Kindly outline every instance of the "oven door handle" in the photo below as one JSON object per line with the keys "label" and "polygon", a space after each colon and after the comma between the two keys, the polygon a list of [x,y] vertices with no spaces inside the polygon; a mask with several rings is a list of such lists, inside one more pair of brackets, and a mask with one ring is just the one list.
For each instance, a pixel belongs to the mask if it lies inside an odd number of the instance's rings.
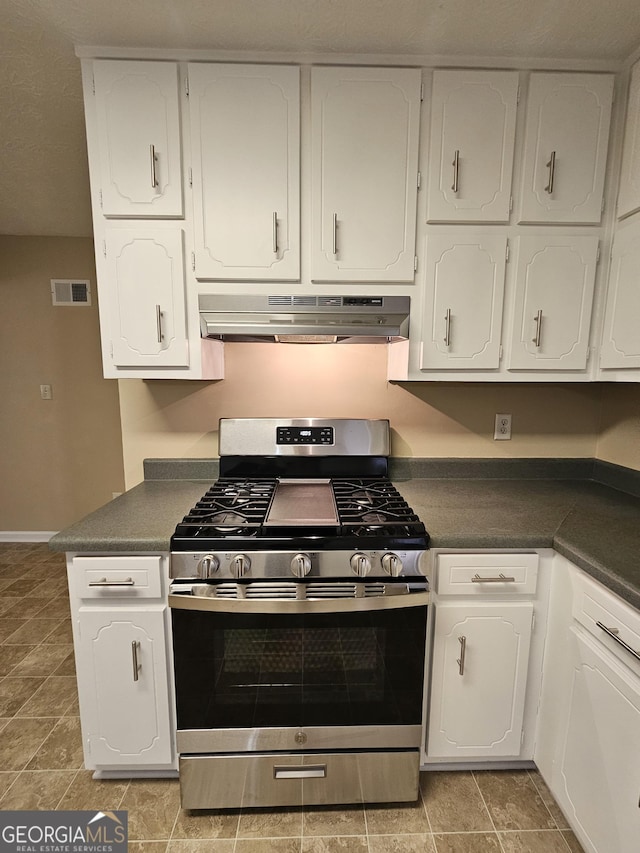
{"label": "oven door handle", "polygon": [[255,599],[203,596],[188,594],[170,593],[168,597],[169,606],[174,609],[228,613],[265,614],[304,614],[356,612],[405,608],[428,605],[430,601],[430,593],[425,591],[383,596],[320,599]]}

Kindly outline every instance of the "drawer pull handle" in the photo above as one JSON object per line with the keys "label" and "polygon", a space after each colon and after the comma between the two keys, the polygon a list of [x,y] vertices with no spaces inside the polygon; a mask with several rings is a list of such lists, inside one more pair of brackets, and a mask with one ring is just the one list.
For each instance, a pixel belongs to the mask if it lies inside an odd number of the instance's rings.
{"label": "drawer pull handle", "polygon": [[327,774],[327,765],[290,766],[285,765],[283,766],[274,766],[273,771],[274,779],[294,779],[317,778],[326,778]]}
{"label": "drawer pull handle", "polygon": [[141,669],[141,665],[139,664],[138,657],[139,641],[135,640],[131,643],[132,658],[133,672],[133,681],[136,682],[139,680],[139,673]]}
{"label": "drawer pull handle", "polygon": [[609,628],[599,621],[597,621],[596,625],[638,660],[640,661],[640,653],[634,649],[629,645],[617,636],[617,629],[611,629]]}
{"label": "drawer pull handle", "polygon": [[457,660],[459,675],[462,676],[464,675],[465,660],[466,652],[466,636],[459,636],[458,640],[460,644],[460,656]]}
{"label": "drawer pull handle", "polygon": [[555,177],[556,159],[556,151],[552,151],[550,155],[550,159],[546,164],[548,171],[548,182],[544,189],[549,195],[553,194],[554,188]]}
{"label": "drawer pull handle", "polygon": [[453,170],[453,182],[451,188],[454,193],[458,193],[459,187],[459,150],[455,150],[454,154],[454,158],[452,162]]}
{"label": "drawer pull handle", "polygon": [[94,582],[89,582],[88,587],[117,587],[134,586],[135,582],[133,578],[130,577],[125,579],[124,581],[108,581],[106,577],[104,577],[99,580]]}
{"label": "drawer pull handle", "polygon": [[512,576],[508,577],[501,573],[496,577],[482,577],[476,573],[471,579],[472,583],[507,583],[515,582],[515,577]]}
{"label": "drawer pull handle", "polygon": [[150,146],[150,155],[151,177],[151,187],[155,189],[158,187],[157,171],[156,170],[157,156],[155,151],[155,147],[152,143]]}

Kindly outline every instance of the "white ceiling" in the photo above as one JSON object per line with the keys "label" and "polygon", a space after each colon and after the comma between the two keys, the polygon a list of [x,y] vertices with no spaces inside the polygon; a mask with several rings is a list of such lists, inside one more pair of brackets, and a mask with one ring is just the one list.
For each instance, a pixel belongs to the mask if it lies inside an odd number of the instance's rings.
{"label": "white ceiling", "polygon": [[320,53],[376,53],[429,56],[521,57],[624,61],[640,46],[640,0],[107,0],[0,0],[0,234],[90,236],[91,224],[79,60],[74,53],[75,45]]}

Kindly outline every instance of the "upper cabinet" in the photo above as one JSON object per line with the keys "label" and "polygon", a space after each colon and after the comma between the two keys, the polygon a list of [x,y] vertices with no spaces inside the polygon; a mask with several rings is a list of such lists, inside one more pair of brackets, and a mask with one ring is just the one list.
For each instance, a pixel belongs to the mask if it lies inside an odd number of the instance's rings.
{"label": "upper cabinet", "polygon": [[428,184],[427,221],[432,222],[482,222],[505,223],[509,220],[519,77],[516,71],[434,71],[432,89]]}
{"label": "upper cabinet", "polygon": [[311,277],[313,281],[414,282],[421,74],[419,69],[395,68],[364,68],[355,67],[313,67],[311,83],[312,111],[312,254]]}
{"label": "upper cabinet", "polygon": [[640,62],[637,62],[632,71],[627,110],[623,153],[617,209],[617,214],[619,218],[623,217],[640,210]]}
{"label": "upper cabinet", "polygon": [[531,74],[528,97],[521,200],[519,218],[520,223],[553,223],[596,224],[601,220],[614,76],[608,74],[535,72]]}
{"label": "upper cabinet", "polygon": [[162,62],[98,60],[93,63],[93,82],[98,142],[98,162],[96,171],[98,180],[102,214],[107,217],[183,217],[183,204],[178,86],[178,69],[176,63]]}
{"label": "upper cabinet", "polygon": [[633,221],[621,224],[614,239],[604,324],[600,366],[604,368],[640,368],[640,220],[636,217]]}
{"label": "upper cabinet", "polygon": [[598,247],[598,236],[558,236],[554,234],[541,236],[522,236],[518,238],[513,328],[508,369],[551,370],[585,370],[589,349],[589,339]]}
{"label": "upper cabinet", "polygon": [[235,280],[295,280],[300,278],[299,174],[300,170],[299,137],[299,68],[294,66],[191,63],[188,68],[194,210],[195,276],[199,279]]}

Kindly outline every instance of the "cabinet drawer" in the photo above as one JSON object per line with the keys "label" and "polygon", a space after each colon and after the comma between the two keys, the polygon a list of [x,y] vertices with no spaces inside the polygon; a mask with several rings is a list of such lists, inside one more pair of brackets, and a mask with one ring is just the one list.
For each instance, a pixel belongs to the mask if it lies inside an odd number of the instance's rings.
{"label": "cabinet drawer", "polygon": [[77,557],[73,559],[73,570],[77,593],[80,598],[119,599],[160,598],[162,591],[162,558],[158,556],[140,556],[138,557]]}
{"label": "cabinet drawer", "polygon": [[579,571],[575,573],[576,594],[574,598],[573,617],[604,645],[623,663],[640,673],[640,611],[636,610],[598,583]]}
{"label": "cabinet drawer", "polygon": [[536,589],[539,558],[534,552],[525,554],[441,554],[437,556],[436,579],[436,593],[443,595],[484,595],[533,594]]}

